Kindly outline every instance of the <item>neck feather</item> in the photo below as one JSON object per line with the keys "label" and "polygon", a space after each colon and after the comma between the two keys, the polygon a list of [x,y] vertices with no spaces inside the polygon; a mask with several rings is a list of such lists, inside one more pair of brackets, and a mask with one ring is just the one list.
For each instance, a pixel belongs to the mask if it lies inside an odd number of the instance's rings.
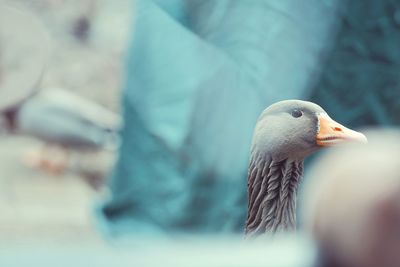
{"label": "neck feather", "polygon": [[246,225],[246,235],[255,235],[267,232],[274,232],[290,230],[295,230],[296,224],[296,197],[298,184],[302,175],[303,169],[303,161],[287,159],[275,161],[270,158],[259,156],[254,156],[251,161],[248,176],[248,213]]}

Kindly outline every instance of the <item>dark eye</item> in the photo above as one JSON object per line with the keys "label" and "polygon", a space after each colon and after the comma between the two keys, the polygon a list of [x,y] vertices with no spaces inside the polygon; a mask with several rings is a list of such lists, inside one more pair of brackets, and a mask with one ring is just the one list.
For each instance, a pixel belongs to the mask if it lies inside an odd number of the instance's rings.
{"label": "dark eye", "polygon": [[294,118],[298,118],[302,116],[303,114],[301,110],[295,109],[293,110],[292,110],[291,114]]}

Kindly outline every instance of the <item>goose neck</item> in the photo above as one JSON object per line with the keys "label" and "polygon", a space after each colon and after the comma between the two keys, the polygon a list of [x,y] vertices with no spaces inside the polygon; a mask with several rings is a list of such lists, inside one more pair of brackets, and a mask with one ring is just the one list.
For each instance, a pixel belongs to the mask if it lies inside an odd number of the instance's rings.
{"label": "goose neck", "polygon": [[295,230],[296,226],[296,198],[298,185],[302,175],[303,169],[303,161],[290,159],[274,160],[270,158],[260,157],[255,157],[250,164],[248,179],[248,213],[246,225],[246,235],[255,235],[267,232],[274,232]]}

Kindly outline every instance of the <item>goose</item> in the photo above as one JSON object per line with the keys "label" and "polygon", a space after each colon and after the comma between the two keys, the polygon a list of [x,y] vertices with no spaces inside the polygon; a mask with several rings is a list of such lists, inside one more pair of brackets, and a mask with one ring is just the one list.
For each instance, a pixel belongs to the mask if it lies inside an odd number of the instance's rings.
{"label": "goose", "polygon": [[303,162],[305,158],[322,147],[334,146],[351,141],[360,142],[367,142],[365,135],[347,128],[331,119],[325,111],[318,105],[311,102],[299,100],[284,100],[271,105],[262,112],[256,124],[252,140],[250,162],[248,170],[248,210],[245,231],[246,236],[253,236],[269,232],[278,232],[296,230],[296,196],[298,187],[303,171]]}
{"label": "goose", "polygon": [[44,170],[57,173],[63,170],[68,160],[67,149],[84,150],[88,151],[105,149],[112,150],[118,147],[119,141],[119,137],[118,132],[122,124],[120,116],[109,110],[91,101],[66,90],[60,89],[48,89],[39,92],[22,103],[3,113],[8,128],[16,133],[34,137],[45,142],[45,145],[39,153],[31,153],[25,160],[27,164],[39,167],[43,167]]}

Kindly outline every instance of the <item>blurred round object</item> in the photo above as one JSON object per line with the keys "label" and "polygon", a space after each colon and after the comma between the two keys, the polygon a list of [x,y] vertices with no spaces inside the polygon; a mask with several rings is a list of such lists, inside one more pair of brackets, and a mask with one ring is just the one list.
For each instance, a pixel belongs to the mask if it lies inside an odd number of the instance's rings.
{"label": "blurred round object", "polygon": [[306,227],[318,243],[327,264],[322,266],[355,266],[372,267],[376,266],[395,267],[400,266],[400,129],[374,129],[365,132],[368,137],[368,144],[359,146],[347,146],[336,150],[332,149],[317,161],[306,178],[307,182],[304,193],[304,205],[303,214]]}
{"label": "blurred round object", "polygon": [[0,112],[8,109],[18,104],[29,96],[35,91],[43,73],[48,53],[50,40],[46,30],[42,24],[34,15],[27,11],[15,6],[0,5]]}

